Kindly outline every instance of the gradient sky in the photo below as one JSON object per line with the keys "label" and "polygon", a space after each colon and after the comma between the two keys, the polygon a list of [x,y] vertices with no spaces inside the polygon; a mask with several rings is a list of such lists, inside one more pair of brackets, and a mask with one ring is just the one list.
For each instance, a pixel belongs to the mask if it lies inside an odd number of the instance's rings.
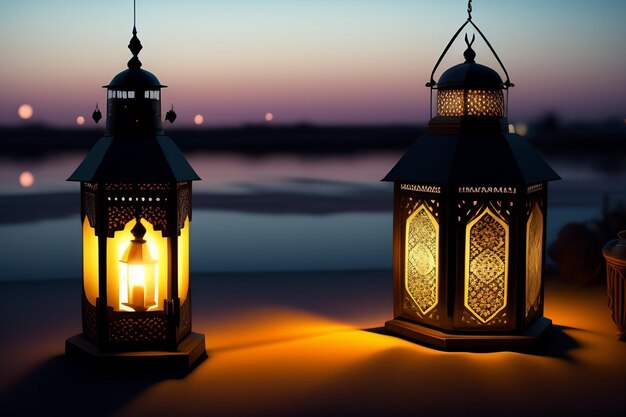
{"label": "gradient sky", "polygon": [[[441,51],[466,17],[466,0],[215,0],[137,0],[137,33],[145,49],[139,55],[145,69],[154,73],[167,88],[162,95],[164,109],[173,103],[178,113],[177,126],[191,125],[195,113],[204,114],[205,125],[232,125],[262,122],[266,112],[273,112],[275,123],[311,122],[320,124],[375,123],[424,123],[429,117],[428,89],[424,86]],[[511,90],[509,117],[511,122],[527,121],[553,110],[567,121],[626,118],[626,0],[474,0],[472,17],[488,38],[503,61],[516,87]],[[105,90],[100,87],[125,68],[130,55],[127,46],[132,30],[132,1],[0,0],[0,124],[45,123],[55,125],[74,125],[77,115],[90,115],[96,102],[105,106]],[[442,70],[462,61],[463,40],[458,42],[441,65]],[[36,114],[27,122],[19,120],[16,110],[21,103],[32,103]],[[483,43],[476,40],[477,61],[497,68]],[[84,126],[93,126],[90,117]]]}

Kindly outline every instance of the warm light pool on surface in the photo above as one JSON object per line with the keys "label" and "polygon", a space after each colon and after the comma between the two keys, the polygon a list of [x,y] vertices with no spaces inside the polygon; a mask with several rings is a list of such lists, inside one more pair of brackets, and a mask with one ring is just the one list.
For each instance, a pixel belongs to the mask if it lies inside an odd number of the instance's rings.
{"label": "warm light pool on surface", "polygon": [[[339,274],[330,277],[318,288],[319,296],[336,296],[343,301],[339,311],[333,305],[299,308],[277,301],[273,304],[263,303],[279,289],[278,280],[270,286],[259,285],[255,296],[231,297],[237,293],[214,290],[214,279],[234,286],[230,276],[194,280],[194,329],[205,334],[209,358],[185,378],[157,379],[147,384],[132,385],[138,376],[115,375],[115,384],[101,380],[106,377],[71,370],[50,360],[63,352],[63,339],[80,328],[80,303],[72,283],[39,283],[31,287],[0,284],[9,301],[0,306],[0,336],[12,343],[0,344],[0,388],[11,397],[3,397],[12,408],[15,403],[27,411],[41,406],[25,400],[36,384],[49,412],[77,413],[94,400],[105,407],[94,415],[141,416],[179,415],[204,417],[209,409],[212,415],[229,416],[262,415],[284,416],[343,415],[380,415],[413,416],[418,403],[421,412],[436,416],[471,414],[497,416],[504,408],[511,417],[530,415],[539,410],[548,415],[589,416],[589,409],[602,416],[621,416],[626,409],[623,399],[626,345],[616,341],[603,287],[574,288],[548,282],[546,292],[546,316],[554,321],[555,327],[542,346],[531,352],[499,352],[489,353],[441,352],[394,337],[361,330],[365,327],[380,327],[390,316],[392,308],[390,293],[384,296],[389,308],[379,309],[363,323],[364,308],[378,303],[378,290],[357,295],[347,286],[336,286],[343,281],[357,282],[357,277]],[[49,312],[50,321],[42,321],[37,315],[27,314],[29,307],[20,301],[26,294]],[[21,328],[11,329],[7,325],[8,310],[24,317]],[[450,401],[450,392],[464,393],[458,401]],[[385,271],[379,278],[391,280],[391,274]],[[66,401],[66,392],[72,392],[73,401]],[[128,393],[129,384],[135,388]]]}

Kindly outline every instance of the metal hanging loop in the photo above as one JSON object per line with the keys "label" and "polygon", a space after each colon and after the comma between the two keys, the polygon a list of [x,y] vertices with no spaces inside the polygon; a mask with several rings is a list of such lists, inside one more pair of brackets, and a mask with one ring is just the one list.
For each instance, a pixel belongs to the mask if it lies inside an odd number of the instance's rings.
{"label": "metal hanging loop", "polygon": [[486,37],[478,27],[472,20],[471,12],[472,12],[471,0],[468,1],[468,18],[459,28],[448,43],[435,65],[431,73],[430,81],[426,83],[426,87],[436,88],[437,84],[434,78],[435,73],[444,57],[447,53],[449,49],[456,39],[461,31],[469,24],[471,24],[479,34],[489,48],[504,72],[506,79],[502,85],[505,90],[514,86],[504,65],[496,52]]}

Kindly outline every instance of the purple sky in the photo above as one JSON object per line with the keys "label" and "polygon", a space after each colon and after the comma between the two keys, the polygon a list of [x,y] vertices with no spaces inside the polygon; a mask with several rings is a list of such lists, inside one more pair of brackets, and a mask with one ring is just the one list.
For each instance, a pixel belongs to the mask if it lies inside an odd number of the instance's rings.
{"label": "purple sky", "polygon": [[[375,123],[422,123],[428,120],[428,89],[423,87],[442,49],[466,17],[466,2],[457,0],[427,1],[392,0],[212,1],[139,1],[137,26],[144,49],[140,55],[144,68],[154,73],[167,88],[163,94],[163,110],[174,104],[179,116],[177,126],[192,125],[194,115],[203,114],[205,126],[263,122],[266,113],[272,112],[276,123],[312,122],[320,124]],[[513,122],[529,121],[553,110],[567,121],[626,118],[626,1],[610,0],[583,1],[567,0],[512,2],[486,0],[473,2],[473,17],[501,57],[516,87],[511,90],[509,119]],[[0,125],[35,123],[75,126],[78,115],[86,116],[85,126],[93,126],[90,115],[96,103],[105,106],[105,89],[99,88],[124,68],[131,54],[126,47],[132,30],[132,2],[127,0],[66,2],[59,0],[35,0],[27,2],[0,0],[0,98]],[[463,40],[456,43],[441,66],[442,70],[462,61]],[[476,40],[477,61],[498,68],[483,43]],[[17,108],[25,102],[33,106],[34,116],[26,121],[18,119]]]}

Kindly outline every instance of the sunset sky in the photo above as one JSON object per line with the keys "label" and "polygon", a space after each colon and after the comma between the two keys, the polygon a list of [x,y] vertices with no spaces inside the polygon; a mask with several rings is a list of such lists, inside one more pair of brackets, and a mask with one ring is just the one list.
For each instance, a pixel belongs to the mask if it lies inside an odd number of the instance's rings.
{"label": "sunset sky", "polygon": [[[433,66],[452,35],[467,17],[465,0],[214,0],[137,0],[137,33],[145,49],[139,55],[145,69],[154,73],[167,88],[162,95],[164,110],[173,104],[178,114],[177,126],[193,125],[194,115],[202,114],[204,127],[265,122],[267,113],[272,113],[274,124],[308,122],[319,124],[378,123],[422,123],[428,120],[428,89],[424,87]],[[510,92],[510,121],[529,121],[552,110],[568,121],[626,118],[626,0],[530,0],[524,1],[474,0],[473,17],[501,57],[516,87]],[[130,55],[127,47],[132,27],[132,0],[84,1],[39,0],[24,1],[0,0],[0,125],[21,125],[32,123],[77,127],[77,116],[87,116],[84,126],[93,126],[90,115],[96,103],[105,106],[105,90],[100,87],[125,68]],[[461,61],[464,45],[460,39],[442,64],[442,70]],[[477,61],[498,68],[482,41],[476,40]],[[25,121],[18,118],[17,108],[25,102],[33,106],[33,117]]]}

